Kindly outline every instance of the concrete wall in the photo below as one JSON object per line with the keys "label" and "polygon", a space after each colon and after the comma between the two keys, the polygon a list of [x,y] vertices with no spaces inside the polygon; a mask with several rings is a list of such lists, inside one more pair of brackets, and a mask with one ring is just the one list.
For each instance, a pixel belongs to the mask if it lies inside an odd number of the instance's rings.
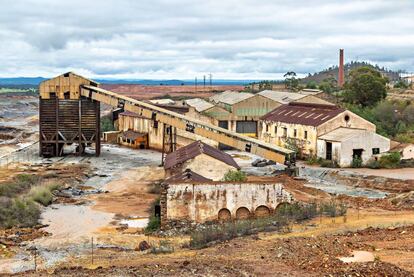
{"label": "concrete wall", "polygon": [[[390,147],[390,141],[389,139],[372,132],[367,131],[362,134],[358,136],[353,137],[348,140],[341,142],[332,142],[332,158],[342,167],[350,167],[353,159],[353,149],[363,149],[362,155],[362,159],[363,163],[367,163],[373,156],[373,148],[379,148],[381,153],[389,151]],[[326,141],[318,139],[318,157],[326,158]]]}
{"label": "concrete wall", "polygon": [[161,219],[162,225],[166,225],[171,221],[177,221],[182,220],[200,223],[207,221],[219,220],[219,212],[222,218],[223,209],[227,209],[230,213],[232,219],[236,218],[240,218],[246,215],[243,211],[248,211],[247,215],[254,216],[261,216],[266,214],[266,211],[273,212],[280,203],[289,203],[293,201],[291,194],[285,190],[281,184],[269,182],[249,182],[243,183],[221,182],[211,182],[194,184],[184,183],[176,183],[163,186],[163,190],[161,198]]}
{"label": "concrete wall", "polygon": [[236,168],[211,157],[205,154],[202,154],[185,163],[183,170],[187,169],[191,169],[192,171],[197,173],[207,178],[211,179],[215,181],[219,181],[223,179],[224,175],[230,170],[237,170]]}
{"label": "concrete wall", "polygon": [[309,95],[307,96],[297,100],[292,101],[292,102],[301,103],[310,103],[315,104],[332,105],[336,105],[332,103],[318,97],[313,95]]}
{"label": "concrete wall", "polygon": [[400,151],[402,159],[414,159],[414,144],[410,144],[405,147],[405,148]]}
{"label": "concrete wall", "polygon": [[326,122],[317,127],[318,136],[321,136],[336,129],[340,127],[344,127],[358,129],[363,129],[374,132],[376,131],[376,126],[372,123],[355,114],[347,110],[342,113],[338,114],[337,116]]}
{"label": "concrete wall", "polygon": [[[289,124],[280,122],[260,121],[259,124],[259,139],[282,147],[286,147],[288,141],[294,141],[298,146],[301,150],[303,156],[312,155],[316,154],[317,132],[316,127],[304,125],[296,124]],[[287,130],[287,136],[284,135],[284,128],[288,129]],[[296,129],[296,137],[293,135]],[[307,135],[305,139],[305,132],[307,132]]]}

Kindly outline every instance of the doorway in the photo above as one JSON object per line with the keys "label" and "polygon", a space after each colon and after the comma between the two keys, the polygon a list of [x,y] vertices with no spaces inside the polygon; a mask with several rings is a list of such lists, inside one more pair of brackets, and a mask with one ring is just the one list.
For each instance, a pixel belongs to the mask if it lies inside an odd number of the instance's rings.
{"label": "doorway", "polygon": [[332,160],[332,143],[330,142],[326,142],[326,160]]}
{"label": "doorway", "polygon": [[355,159],[357,158],[360,159],[362,158],[362,155],[363,149],[353,149],[353,154],[352,158]]}

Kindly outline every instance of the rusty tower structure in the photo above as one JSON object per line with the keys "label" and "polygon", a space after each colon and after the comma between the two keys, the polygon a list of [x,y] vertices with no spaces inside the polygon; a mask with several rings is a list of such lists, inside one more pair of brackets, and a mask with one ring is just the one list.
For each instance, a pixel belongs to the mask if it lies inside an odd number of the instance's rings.
{"label": "rusty tower structure", "polygon": [[95,145],[95,152],[96,156],[100,156],[100,103],[87,97],[81,96],[81,85],[87,85],[97,87],[98,83],[71,72],[69,72],[48,80],[41,83],[39,87],[40,96],[39,103],[39,131],[40,155],[46,157],[54,157],[63,155],[63,149],[64,145],[77,144],[76,151],[78,155],[84,154],[86,146]]}

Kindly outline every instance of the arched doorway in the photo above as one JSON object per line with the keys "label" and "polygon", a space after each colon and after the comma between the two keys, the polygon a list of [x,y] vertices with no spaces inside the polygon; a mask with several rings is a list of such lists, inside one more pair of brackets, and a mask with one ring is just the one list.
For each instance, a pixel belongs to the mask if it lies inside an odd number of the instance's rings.
{"label": "arched doorway", "polygon": [[270,210],[267,206],[263,205],[259,206],[258,206],[255,211],[255,216],[258,217],[266,217],[270,215]]}
{"label": "arched doorway", "polygon": [[218,216],[218,220],[221,222],[223,222],[231,220],[231,213],[228,209],[224,208],[220,210],[219,209]]}
{"label": "arched doorway", "polygon": [[245,207],[241,207],[237,209],[236,214],[236,218],[239,219],[246,219],[250,218],[250,214],[251,215],[249,210]]}

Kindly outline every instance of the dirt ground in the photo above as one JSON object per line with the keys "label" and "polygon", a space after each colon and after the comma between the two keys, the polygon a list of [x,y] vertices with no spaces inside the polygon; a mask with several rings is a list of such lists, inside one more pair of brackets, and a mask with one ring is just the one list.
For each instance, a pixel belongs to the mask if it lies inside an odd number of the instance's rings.
{"label": "dirt ground", "polygon": [[183,97],[194,98],[198,97],[202,98],[206,98],[214,94],[214,91],[218,91],[233,90],[239,91],[244,89],[244,86],[230,85],[216,86],[203,88],[203,87],[199,85],[196,92],[194,86],[156,86],[136,85],[124,84],[120,85],[114,84],[105,84],[100,86],[103,88],[115,92],[140,100],[146,100],[164,97],[167,93],[168,94],[173,97]]}
{"label": "dirt ground", "polygon": [[120,178],[112,181],[104,186],[104,190],[109,192],[104,194],[93,195],[89,198],[95,202],[93,209],[118,214],[126,217],[130,216],[139,217],[149,217],[148,209],[153,201],[157,198],[157,195],[153,193],[149,193],[150,185],[163,179],[164,175],[164,171],[162,167],[153,166],[153,167],[147,166],[129,170],[123,174]]}
{"label": "dirt ground", "polygon": [[[398,223],[395,219],[395,214],[383,214],[379,211],[372,211],[368,213],[361,213],[358,220],[356,213],[351,212],[346,222],[339,217],[334,224],[331,219],[316,219],[303,225],[295,226],[292,233],[284,234],[267,233],[239,238],[200,250],[178,249],[173,254],[145,254],[135,251],[119,251],[110,256],[108,250],[98,250],[96,255],[106,255],[106,259],[101,260],[97,259],[92,266],[90,259],[85,259],[76,263],[69,263],[53,272],[59,276],[135,276],[139,275],[148,276],[413,276],[414,270],[414,255],[412,255],[414,242],[414,225],[397,227]],[[351,257],[354,250],[362,250],[373,254],[375,261],[359,263],[344,263],[338,259],[342,257]],[[414,214],[402,213],[397,215],[405,219],[407,224],[414,224]],[[373,227],[366,228],[366,224],[373,223],[374,220],[381,228]],[[32,273],[23,276],[40,276],[40,273]]]}

